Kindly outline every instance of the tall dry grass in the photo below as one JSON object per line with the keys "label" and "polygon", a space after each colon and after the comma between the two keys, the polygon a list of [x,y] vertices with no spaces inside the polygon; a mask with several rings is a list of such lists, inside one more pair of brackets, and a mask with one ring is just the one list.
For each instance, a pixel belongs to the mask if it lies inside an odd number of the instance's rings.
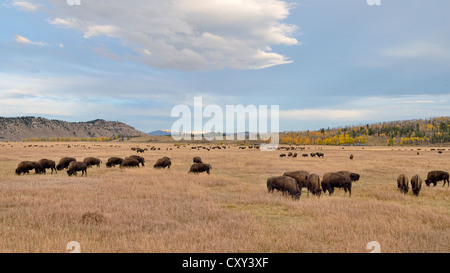
{"label": "tall dry grass", "polygon": [[[368,241],[379,241],[382,252],[450,252],[450,189],[439,183],[437,187],[424,187],[417,198],[410,193],[404,196],[396,189],[396,178],[402,171],[410,177],[417,173],[424,179],[428,171],[434,169],[448,170],[449,151],[440,155],[422,146],[419,156],[415,148],[359,147],[308,147],[307,153],[322,149],[326,158],[278,158],[279,152],[263,152],[256,150],[240,150],[235,147],[224,150],[190,150],[188,146],[178,149],[169,144],[154,144],[162,150],[144,152],[146,167],[135,169],[106,168],[104,164],[110,156],[124,157],[132,154],[131,145],[144,147],[148,144],[71,143],[70,148],[60,143],[47,143],[37,147],[26,147],[21,143],[2,143],[0,149],[0,252],[65,252],[67,243],[74,240],[80,243],[82,252],[369,252],[366,248]],[[267,194],[266,181],[268,177],[299,168],[322,175],[327,171],[350,170],[361,174],[361,180],[353,184],[351,198],[338,189],[333,196],[324,195],[320,198],[303,193],[299,201],[295,201],[278,193]],[[73,156],[80,160],[90,155],[103,159],[103,166],[88,170],[88,177],[68,177],[66,173],[16,176],[13,171],[20,161],[48,158],[56,161],[63,156]],[[194,156],[201,156],[203,161],[212,165],[211,174],[187,174]],[[168,156],[173,160],[170,170],[154,170],[152,164],[161,156]],[[352,161],[348,159],[350,152],[356,156]]]}

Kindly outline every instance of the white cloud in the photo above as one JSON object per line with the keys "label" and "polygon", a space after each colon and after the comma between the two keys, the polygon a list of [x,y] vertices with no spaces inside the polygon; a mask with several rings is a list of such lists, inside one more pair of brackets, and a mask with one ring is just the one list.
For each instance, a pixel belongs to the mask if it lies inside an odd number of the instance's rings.
{"label": "white cloud", "polygon": [[364,119],[368,117],[369,111],[361,109],[356,110],[336,109],[305,109],[301,110],[288,110],[280,111],[280,119],[290,119],[304,121],[324,120],[341,121],[354,121]]}
{"label": "white cloud", "polygon": [[290,46],[300,44],[296,38],[297,26],[282,22],[288,17],[292,5],[280,0],[214,0],[140,1],[136,0],[126,1],[109,1],[105,0],[85,1],[75,9],[58,0],[46,0],[54,8],[46,10],[50,15],[49,23],[61,27],[75,29],[81,31],[86,39],[98,36],[106,36],[120,39],[123,43],[139,55],[135,60],[155,67],[189,70],[248,69],[258,69],[293,62],[288,57],[272,51],[271,46],[276,45]]}
{"label": "white cloud", "polygon": [[436,43],[428,42],[411,42],[409,43],[392,47],[387,49],[382,52],[382,54],[390,57],[403,58],[441,58],[450,59],[450,51],[448,48]]}
{"label": "white cloud", "polygon": [[34,4],[30,2],[22,1],[13,1],[11,4],[12,6],[17,7],[22,10],[29,11],[35,11],[43,7],[43,5],[39,4]]}
{"label": "white cloud", "polygon": [[15,39],[18,44],[21,45],[32,45],[45,46],[49,46],[49,44],[48,43],[40,42],[36,42],[29,40],[29,39],[19,35],[15,35]]}

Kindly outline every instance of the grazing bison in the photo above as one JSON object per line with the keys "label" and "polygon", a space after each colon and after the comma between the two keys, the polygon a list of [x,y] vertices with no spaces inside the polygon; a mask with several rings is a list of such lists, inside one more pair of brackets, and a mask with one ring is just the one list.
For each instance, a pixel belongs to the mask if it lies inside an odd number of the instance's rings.
{"label": "grazing bison", "polygon": [[301,190],[303,187],[307,187],[306,181],[309,174],[309,172],[302,170],[298,170],[300,171],[296,171],[286,172],[282,175],[294,178],[297,182]]}
{"label": "grazing bison", "polygon": [[203,163],[200,157],[197,156],[193,158],[193,163]]}
{"label": "grazing bison", "polygon": [[352,153],[350,156],[351,161],[354,157],[354,155]]}
{"label": "grazing bison", "polygon": [[408,192],[409,188],[409,184],[407,176],[404,174],[400,174],[397,179],[397,184],[398,188],[402,193],[406,194]]}
{"label": "grazing bison", "polygon": [[170,158],[169,158],[165,156],[165,157],[158,159],[156,163],[152,166],[155,168],[163,168],[168,167],[170,170],[171,162]]}
{"label": "grazing bison", "polygon": [[82,172],[82,177],[84,174],[87,178],[87,169],[88,167],[86,163],[83,162],[71,161],[68,167],[67,174],[70,176],[74,175],[77,176],[77,172],[80,171]]}
{"label": "grazing bison", "polygon": [[88,168],[89,168],[94,165],[97,165],[95,166],[100,167],[100,165],[102,161],[98,158],[90,157],[88,157],[84,159],[83,162],[86,163]]}
{"label": "grazing bison", "polygon": [[280,159],[282,157],[286,157],[286,154],[280,154]]}
{"label": "grazing bison", "polygon": [[122,162],[120,165],[121,169],[123,167],[139,167],[140,162],[136,159],[132,157],[126,157]]}
{"label": "grazing bison", "polygon": [[300,197],[301,193],[301,189],[298,184],[298,183],[294,178],[287,176],[279,176],[275,177],[272,177],[267,180],[267,188],[269,193],[273,192],[276,188],[277,191],[282,191],[283,195],[290,194],[294,199],[298,200]]}
{"label": "grazing bison", "polygon": [[417,174],[411,178],[411,187],[414,195],[417,196],[418,196],[421,189],[422,181],[421,177]]}
{"label": "grazing bison", "polygon": [[291,156],[294,158],[298,157],[297,156],[297,153],[295,153]]}
{"label": "grazing bison", "polygon": [[336,173],[339,173],[344,175],[350,178],[352,182],[353,181],[359,181],[360,177],[360,175],[359,174],[347,171],[339,171]]}
{"label": "grazing bison", "polygon": [[316,155],[316,153],[310,153],[311,158],[312,157],[315,157]]}
{"label": "grazing bison", "polygon": [[437,182],[443,180],[444,182],[443,186],[445,186],[445,184],[446,182],[449,186],[449,173],[444,171],[437,170],[433,171],[428,172],[427,178],[425,181],[426,185],[429,186],[432,182],[435,187],[437,183]]}
{"label": "grazing bison", "polygon": [[58,171],[68,168],[69,164],[73,161],[76,161],[76,159],[71,157],[63,157],[65,158],[61,158],[57,166],[56,167],[56,168]]}
{"label": "grazing bison", "polygon": [[308,157],[308,154],[304,153],[303,155],[302,153],[302,157]]}
{"label": "grazing bison", "polygon": [[122,158],[116,157],[113,157],[109,158],[106,164],[106,167],[111,168],[109,167],[114,167],[114,166],[122,164],[123,160]]}
{"label": "grazing bison", "polygon": [[350,178],[346,176],[339,173],[338,173],[328,172],[330,173],[325,173],[322,180],[321,184],[324,194],[328,190],[330,196],[334,191],[334,187],[340,188],[344,188],[345,193],[349,190],[349,196],[351,196],[351,186],[352,182]]}
{"label": "grazing bison", "polygon": [[55,161],[47,159],[40,159],[38,163],[43,167],[43,171],[44,175],[46,173],[46,169],[51,169],[52,173],[51,171],[52,175],[54,170],[57,174],[56,165]]}
{"label": "grazing bison", "polygon": [[194,163],[190,168],[189,172],[187,173],[194,173],[207,172],[208,176],[210,173],[210,171],[212,168],[210,164],[200,163]]}
{"label": "grazing bison", "polygon": [[310,192],[314,195],[320,196],[322,191],[320,181],[320,177],[316,174],[309,174],[306,181],[307,189],[308,189],[308,193]]}
{"label": "grazing bison", "polygon": [[130,157],[135,159],[143,166],[145,166],[145,159],[143,157],[136,155],[131,155]]}
{"label": "grazing bison", "polygon": [[316,154],[318,157],[322,157],[323,158],[324,157],[324,153],[320,152],[316,152]]}
{"label": "grazing bison", "polygon": [[15,173],[18,175],[22,175],[20,174],[25,173],[29,174],[29,171],[34,169],[35,170],[35,174],[39,174],[44,173],[44,169],[45,170],[42,166],[42,165],[37,162],[31,161],[23,161],[19,163],[17,169],[16,167]]}

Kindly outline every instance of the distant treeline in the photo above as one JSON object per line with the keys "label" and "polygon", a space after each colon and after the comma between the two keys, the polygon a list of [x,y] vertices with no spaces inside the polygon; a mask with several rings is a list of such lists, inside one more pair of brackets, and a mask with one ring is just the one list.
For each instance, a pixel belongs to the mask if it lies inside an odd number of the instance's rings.
{"label": "distant treeline", "polygon": [[378,145],[383,144],[391,146],[398,145],[416,145],[446,143],[450,141],[450,117],[437,117],[437,118],[397,121],[369,124],[362,126],[349,126],[341,128],[327,129],[323,128],[319,130],[315,131],[284,132],[280,134],[280,144],[291,144],[304,145],[313,144],[318,145],[371,144]]}

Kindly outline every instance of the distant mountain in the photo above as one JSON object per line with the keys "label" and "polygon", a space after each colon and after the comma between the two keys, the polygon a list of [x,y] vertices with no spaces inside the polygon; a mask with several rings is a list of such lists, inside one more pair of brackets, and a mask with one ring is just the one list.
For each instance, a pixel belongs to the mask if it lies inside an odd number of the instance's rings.
{"label": "distant mountain", "polygon": [[170,130],[155,130],[157,131],[153,131],[147,134],[150,134],[148,135],[159,136],[167,136],[171,135],[171,134]]}
{"label": "distant mountain", "polygon": [[28,138],[57,138],[64,137],[87,138],[123,136],[127,137],[138,136],[145,136],[146,134],[124,123],[116,121],[107,121],[100,119],[84,122],[69,122],[58,120],[54,120],[38,117],[0,117],[0,141],[21,141]]}

